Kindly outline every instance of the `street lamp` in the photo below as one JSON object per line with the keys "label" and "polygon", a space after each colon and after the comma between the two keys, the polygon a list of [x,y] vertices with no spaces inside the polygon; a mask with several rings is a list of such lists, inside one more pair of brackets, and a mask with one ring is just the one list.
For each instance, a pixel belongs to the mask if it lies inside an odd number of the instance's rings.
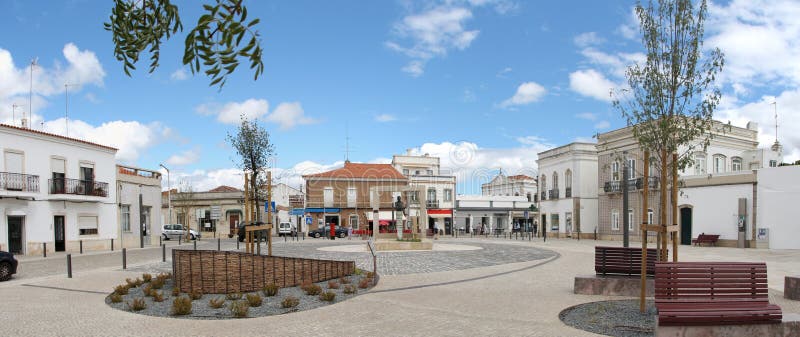
{"label": "street lamp", "polygon": [[170,170],[162,164],[160,162],[159,166],[163,168],[167,171],[168,179],[168,210],[169,218],[168,223],[172,223],[172,216],[171,199],[171,195]]}

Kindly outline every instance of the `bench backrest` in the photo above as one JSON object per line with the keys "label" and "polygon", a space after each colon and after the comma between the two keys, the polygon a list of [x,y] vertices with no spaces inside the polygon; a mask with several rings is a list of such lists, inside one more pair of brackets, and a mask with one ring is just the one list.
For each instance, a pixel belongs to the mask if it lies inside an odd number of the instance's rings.
{"label": "bench backrest", "polygon": [[[629,247],[617,247],[595,246],[595,268],[596,274],[605,275],[609,274],[618,275],[641,275],[641,266],[642,252],[641,248]],[[652,275],[655,273],[656,249],[650,248],[647,251],[647,274]]]}
{"label": "bench backrest", "polygon": [[655,303],[694,302],[763,302],[768,303],[768,289],[766,264],[762,262],[657,262],[655,266]]}

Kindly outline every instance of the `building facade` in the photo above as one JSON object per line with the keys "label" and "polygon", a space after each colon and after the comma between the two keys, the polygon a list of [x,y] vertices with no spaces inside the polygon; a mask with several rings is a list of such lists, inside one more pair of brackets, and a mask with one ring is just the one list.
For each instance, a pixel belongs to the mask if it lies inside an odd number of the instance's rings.
{"label": "building facade", "polygon": [[597,183],[598,157],[596,145],[592,143],[580,143],[576,142],[539,153],[537,162],[539,169],[539,186],[541,190],[539,197],[539,207],[540,213],[538,223],[543,226],[536,226],[548,232],[548,236],[557,237],[594,237],[594,233],[597,227],[598,193]]}
{"label": "building facade", "polygon": [[405,155],[393,155],[392,166],[408,178],[408,186],[410,190],[406,192],[406,198],[409,202],[408,208],[409,215],[413,217],[420,217],[423,207],[419,207],[423,199],[423,193],[427,218],[421,226],[430,230],[435,228],[444,230],[445,234],[450,234],[454,227],[454,215],[456,179],[453,175],[445,174],[440,167],[440,159],[426,154],[422,156],[413,156],[410,152]]}
{"label": "building facade", "polygon": [[[162,217],[168,220],[164,223],[181,224],[201,233],[203,237],[231,237],[237,233],[239,223],[244,221],[244,195],[242,190],[228,186],[220,186],[210,190],[198,192],[173,190],[169,193],[162,191]],[[168,197],[172,198],[170,203],[166,201]],[[170,217],[170,204],[172,208]]]}
{"label": "building facade", "polygon": [[33,255],[41,254],[46,244],[47,251],[79,251],[81,244],[85,250],[110,249],[111,239],[118,238],[117,221],[116,190],[114,186],[116,171],[115,160],[116,148],[30,129],[0,124],[0,148],[3,158],[0,164],[0,249],[20,254]]}
{"label": "building facade", "polygon": [[516,231],[534,230],[533,222],[536,217],[535,203],[527,200],[527,196],[471,195],[458,195],[456,203],[456,229],[467,233],[484,234],[506,233]]}
{"label": "building facade", "polygon": [[117,236],[120,247],[143,247],[147,245],[158,244],[162,229],[162,219],[160,215],[161,203],[161,174],[156,171],[117,164],[116,169],[116,180],[118,217]]}
{"label": "building facade", "polygon": [[[673,219],[671,210],[666,214],[667,224],[678,224],[680,244],[690,244],[692,239],[702,233],[720,235],[719,245],[738,246],[741,240],[743,245],[754,247],[757,230],[757,171],[763,168],[778,165],[782,159],[782,149],[778,143],[767,149],[758,149],[758,126],[753,122],[743,128],[715,121],[709,131],[714,135],[705,151],[701,148],[689,153],[693,164],[678,172],[680,190],[678,200],[678,217]],[[661,191],[659,165],[651,163],[649,177],[643,177],[644,165],[643,153],[633,137],[631,126],[598,135],[598,145],[599,164],[598,171],[599,209],[598,213],[600,238],[622,240],[624,217],[628,217],[631,240],[640,240],[640,226],[644,214],[647,223],[656,224],[660,222],[659,205]],[[627,168],[629,207],[626,213],[622,208],[623,171]],[[648,210],[642,210],[642,186],[649,185]],[[687,153],[687,148],[680,148],[678,153]]]}
{"label": "building facade", "polygon": [[521,174],[517,175],[507,176],[501,171],[489,182],[481,185],[481,195],[488,196],[525,196],[528,201],[537,202],[538,200],[537,191],[538,193],[536,178]]}

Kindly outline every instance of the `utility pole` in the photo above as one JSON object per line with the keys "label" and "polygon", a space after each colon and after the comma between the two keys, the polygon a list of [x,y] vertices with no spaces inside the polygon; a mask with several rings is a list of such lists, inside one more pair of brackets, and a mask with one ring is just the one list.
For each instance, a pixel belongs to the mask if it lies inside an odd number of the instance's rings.
{"label": "utility pole", "polygon": [[628,189],[629,171],[627,155],[627,151],[623,151],[623,164],[622,185],[621,187],[623,199],[623,234],[623,247],[629,247],[629,228],[630,224],[629,213],[629,202]]}
{"label": "utility pole", "polygon": [[[29,94],[28,119],[29,119],[27,123],[28,123],[29,126],[32,121],[30,121],[30,120],[33,108],[32,105],[32,93],[33,75],[33,71],[34,67],[39,64],[37,64],[38,58],[35,58],[31,60],[30,67],[30,87]],[[25,120],[24,113],[23,115],[23,120]],[[22,126],[25,127],[25,125]]]}
{"label": "utility pole", "polygon": [[168,223],[172,223],[172,216],[171,197],[171,193],[170,174],[170,170],[161,163],[162,164],[158,164],[167,171],[168,179],[168,210],[169,218]]}

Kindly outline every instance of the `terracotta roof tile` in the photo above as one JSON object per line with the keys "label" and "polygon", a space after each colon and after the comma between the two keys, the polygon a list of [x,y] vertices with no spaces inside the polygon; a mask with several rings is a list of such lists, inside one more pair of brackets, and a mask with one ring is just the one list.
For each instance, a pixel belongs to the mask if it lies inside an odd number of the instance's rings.
{"label": "terracotta roof tile", "polygon": [[19,127],[11,125],[5,124],[0,124],[1,127],[5,127],[11,129],[19,130],[36,134],[44,135],[48,136],[62,139],[69,140],[85,144],[99,147],[116,151],[119,150],[116,148],[87,141],[81,139],[73,138],[46,132],[36,130],[32,129]]}
{"label": "terracotta roof tile", "polygon": [[208,191],[209,192],[239,192],[242,191],[238,189],[230,186],[222,185]]}
{"label": "terracotta roof tile", "polygon": [[513,180],[533,180],[533,178],[526,175],[515,175],[513,176],[509,176],[508,179]]}
{"label": "terracotta roof tile", "polygon": [[406,180],[408,179],[399,172],[390,164],[375,164],[357,163],[345,162],[344,167],[329,171],[316,174],[306,175],[302,176],[305,178],[355,178],[378,179],[389,179]]}

